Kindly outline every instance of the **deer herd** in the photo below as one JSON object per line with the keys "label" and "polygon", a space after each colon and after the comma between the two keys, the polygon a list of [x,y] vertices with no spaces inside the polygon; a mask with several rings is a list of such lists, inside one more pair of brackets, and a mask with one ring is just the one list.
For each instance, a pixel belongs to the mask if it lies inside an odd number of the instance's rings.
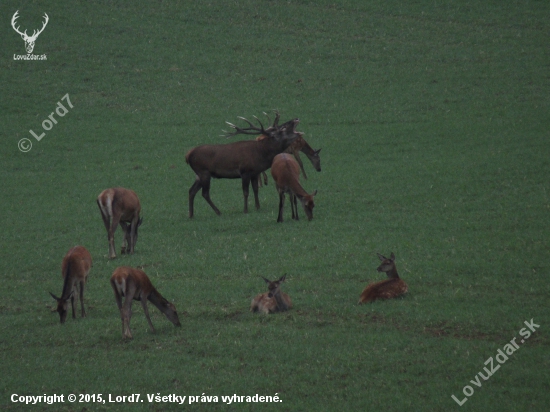
{"label": "deer herd", "polygon": [[[300,121],[296,118],[279,126],[280,115],[276,111],[274,121],[267,129],[255,115],[258,127],[244,117],[238,117],[249,125],[242,127],[226,122],[235,132],[225,132],[226,137],[238,135],[256,135],[256,139],[223,144],[197,146],[187,152],[185,159],[197,177],[189,190],[189,218],[194,217],[194,198],[199,191],[217,215],[222,214],[210,198],[210,178],[241,178],[244,201],[244,213],[248,212],[249,187],[252,183],[256,209],[260,208],[258,190],[262,185],[261,178],[267,184],[266,170],[271,168],[271,173],[279,198],[279,210],[277,222],[283,222],[283,213],[285,194],[289,194],[292,215],[292,219],[298,220],[297,203],[299,199],[309,221],[313,218],[314,199],[317,190],[308,195],[299,182],[300,171],[308,179],[298,152],[302,151],[309,159],[316,170],[321,171],[319,151],[312,149],[303,137],[303,133],[295,131]],[[154,333],[154,328],[149,315],[147,301],[151,302],[177,327],[181,326],[175,306],[158,292],[146,274],[140,269],[124,266],[115,269],[110,280],[122,322],[122,338],[132,338],[130,327],[132,300],[140,301],[150,328]],[[107,234],[109,249],[108,258],[116,258],[114,235],[119,224],[124,235],[120,254],[134,254],[138,236],[138,229],[142,223],[140,200],[134,191],[120,187],[103,190],[96,199]],[[61,324],[66,321],[69,299],[72,307],[72,317],[75,318],[75,301],[79,296],[82,317],[86,316],[84,305],[84,289],[92,263],[91,253],[82,246],[75,246],[68,251],[62,262],[63,289],[60,298],[49,292],[56,301]],[[399,277],[395,264],[395,257],[392,252],[390,259],[378,254],[382,262],[377,271],[387,273],[389,279],[368,285],[360,296],[359,304],[401,296],[407,292],[407,285]],[[251,302],[250,311],[267,314],[286,311],[292,308],[292,302],[289,296],[280,289],[286,279],[286,275],[274,281],[263,278],[267,285],[268,292],[258,294]]]}

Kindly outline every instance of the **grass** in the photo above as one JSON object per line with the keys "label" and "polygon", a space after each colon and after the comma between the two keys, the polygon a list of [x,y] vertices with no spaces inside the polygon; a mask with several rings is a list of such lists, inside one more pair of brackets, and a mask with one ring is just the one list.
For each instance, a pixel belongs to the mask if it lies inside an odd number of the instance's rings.
{"label": "grass", "polygon": [[[1,408],[11,411],[29,408],[10,401],[11,394],[141,394],[142,404],[72,403],[33,406],[34,410],[181,410],[176,403],[148,403],[147,394],[220,397],[216,410],[256,409],[257,404],[222,404],[221,395],[278,395],[283,403],[262,404],[268,410],[452,410],[467,384],[476,390],[460,410],[545,410],[549,400],[548,275],[550,267],[548,233],[550,150],[548,143],[550,7],[544,2],[385,2],[380,4],[311,2],[176,3],[172,2],[69,2],[21,4],[9,0],[0,5],[4,23],[19,9],[21,27],[39,27],[45,11],[51,19],[36,43],[34,54],[47,54],[47,62],[14,61],[11,54],[25,54],[22,39],[6,24],[1,28],[6,56],[1,63],[0,129],[5,147],[0,152],[0,178],[3,183],[0,249],[0,316]],[[322,173],[308,169],[307,191],[319,190],[313,221],[276,223],[278,199],[272,182],[260,191],[261,210],[243,214],[240,181],[215,180],[210,193],[223,215],[216,216],[200,195],[195,200],[195,219],[187,219],[187,192],[195,177],[183,159],[186,152],[197,144],[223,142],[219,130],[238,116],[250,117],[277,107],[285,121],[298,116],[310,146],[322,149]],[[184,327],[176,329],[154,308],[150,310],[157,333],[150,333],[140,305],[134,305],[133,341],[123,343],[119,318],[108,278],[119,265],[142,266],[158,290],[176,305]],[[94,199],[103,189],[114,186],[133,188],[141,198],[144,220],[135,254],[107,260],[107,237]],[[94,261],[85,296],[88,317],[60,325],[48,292],[60,293],[62,256],[77,243],[89,248]],[[381,279],[376,254],[394,251],[400,276],[409,284],[409,293],[402,299],[357,306],[358,297],[367,283]],[[286,313],[263,317],[249,312],[249,301],[266,287],[260,276],[274,278],[288,273],[283,290],[292,297],[295,307]],[[491,356],[516,336],[530,318],[541,326],[480,389],[470,383]],[[74,107],[38,142],[31,137],[67,92]],[[15,145],[23,137],[32,139],[33,150],[22,154]],[[187,405],[195,410],[212,409],[212,402]],[[118,251],[122,238],[118,230],[115,241]]]}

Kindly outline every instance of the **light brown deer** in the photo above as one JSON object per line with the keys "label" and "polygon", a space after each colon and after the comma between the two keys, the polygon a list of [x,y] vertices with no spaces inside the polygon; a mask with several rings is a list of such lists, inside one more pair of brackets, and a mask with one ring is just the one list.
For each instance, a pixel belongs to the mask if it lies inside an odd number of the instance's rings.
{"label": "light brown deer", "polygon": [[82,246],[75,246],[69,250],[63,259],[62,264],[62,276],[64,279],[62,294],[59,298],[50,292],[50,294],[57,302],[57,311],[60,316],[60,323],[66,322],[68,301],[70,298],[72,309],[72,317],[76,319],[75,310],[75,300],[79,291],[81,307],[81,316],[86,317],[84,305],[84,287],[87,281],[88,274],[92,265],[92,259],[88,250]]}
{"label": "light brown deer", "polygon": [[368,285],[363,291],[360,297],[359,304],[371,302],[377,299],[387,299],[399,297],[407,292],[408,288],[407,284],[399,277],[395,263],[395,256],[393,251],[389,259],[380,254],[377,254],[382,263],[377,269],[378,272],[385,272],[389,279],[371,284]]}
{"label": "light brown deer", "polygon": [[281,284],[286,278],[286,274],[279,279],[273,282],[265,278],[263,278],[268,285],[268,292],[257,295],[252,301],[250,310],[254,313],[258,311],[265,314],[280,312],[285,311],[292,308],[292,302],[289,296],[280,290]]}
{"label": "light brown deer", "polygon": [[279,194],[279,212],[277,222],[283,222],[283,214],[285,199],[285,193],[289,193],[292,213],[292,219],[298,220],[297,202],[297,198],[299,199],[307,216],[308,220],[312,220],[313,216],[312,212],[314,207],[314,197],[317,193],[317,189],[311,194],[307,193],[300,184],[299,179],[299,166],[295,159],[289,154],[284,153],[275,156],[271,169],[271,173],[276,185],[276,188]]}
{"label": "light brown deer", "polygon": [[[120,311],[120,315],[122,320],[122,334],[123,338],[132,338],[132,334],[130,328],[130,321],[132,314],[131,308],[133,300],[141,301],[142,306],[151,331],[155,331],[148,312],[147,299],[160,310],[175,326],[180,327],[181,325],[174,305],[163,297],[154,287],[148,277],[142,270],[124,266],[116,269],[111,277],[110,282],[114,292],[117,305]],[[123,304],[122,301],[123,296],[125,300]]]}
{"label": "light brown deer", "polygon": [[[319,155],[321,149],[315,150],[311,148],[311,147],[303,137],[304,136],[299,136],[283,153],[288,153],[293,155],[298,163],[305,179],[307,179],[307,175],[304,168],[303,163],[299,155],[300,150],[301,151],[306,154],[306,155],[311,162],[316,171],[320,172],[321,170],[320,156]],[[267,176],[265,172],[261,172],[261,176],[263,179],[263,184],[267,185]],[[259,187],[262,187],[262,180],[259,175],[258,180]],[[256,140],[260,140],[266,137],[262,135],[256,138]]]}
{"label": "light brown deer", "polygon": [[116,258],[114,239],[114,234],[119,223],[124,233],[124,238],[121,250],[121,254],[129,253],[133,255],[138,236],[138,229],[144,220],[140,216],[141,208],[139,199],[135,192],[131,190],[119,187],[107,189],[100,193],[97,199],[97,203],[99,207],[108,236],[109,246],[109,258]]}
{"label": "light brown deer", "polygon": [[277,112],[274,124],[265,130],[258,118],[260,128],[256,127],[247,119],[239,117],[251,126],[243,129],[230,123],[228,123],[236,132],[225,134],[229,137],[239,134],[261,134],[267,137],[259,141],[255,140],[242,141],[226,144],[197,146],[189,151],[185,157],[187,162],[196,174],[196,180],[189,190],[189,217],[192,218],[194,214],[194,198],[198,191],[202,188],[202,195],[217,215],[222,214],[211,200],[209,194],[211,178],[241,178],[244,200],[244,213],[248,213],[248,199],[250,182],[253,188],[256,209],[260,208],[258,193],[258,175],[270,167],[274,157],[285,150],[301,133],[295,131],[300,119],[294,119],[280,126],[278,124],[279,116]]}

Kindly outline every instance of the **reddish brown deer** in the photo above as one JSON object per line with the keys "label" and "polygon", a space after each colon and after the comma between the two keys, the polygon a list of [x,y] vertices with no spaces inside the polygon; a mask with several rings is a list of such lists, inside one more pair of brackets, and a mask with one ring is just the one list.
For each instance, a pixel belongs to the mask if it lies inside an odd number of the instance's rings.
{"label": "reddish brown deer", "polygon": [[263,278],[268,285],[268,292],[259,294],[252,300],[250,310],[253,312],[261,312],[265,314],[280,312],[285,311],[292,308],[292,302],[289,296],[280,290],[281,284],[286,278],[286,274],[279,279],[279,280],[271,282],[269,279]]}
{"label": "reddish brown deer", "polygon": [[[151,331],[155,331],[148,312],[147,299],[160,310],[175,326],[180,327],[181,325],[174,305],[163,297],[154,287],[145,273],[141,270],[130,267],[118,267],[111,277],[110,282],[114,292],[117,305],[120,311],[123,329],[122,334],[123,338],[132,338],[132,334],[130,328],[130,321],[132,314],[131,308],[133,300],[141,301],[142,306]],[[126,297],[123,305],[122,301],[122,297]]]}
{"label": "reddish brown deer", "polygon": [[131,190],[119,187],[104,190],[98,197],[97,201],[108,236],[109,246],[109,258],[116,258],[114,239],[114,234],[119,223],[124,233],[124,238],[121,250],[121,254],[129,253],[133,255],[138,236],[138,229],[143,220],[140,216],[141,208],[139,199],[135,192]]}
{"label": "reddish brown deer", "polygon": [[251,122],[244,118],[239,117],[251,126],[244,129],[228,123],[236,131],[232,133],[227,133],[227,137],[239,134],[256,134],[260,133],[267,137],[259,141],[255,140],[242,141],[226,144],[197,146],[189,151],[186,155],[186,161],[196,174],[196,179],[189,191],[189,217],[193,218],[194,212],[193,206],[195,195],[202,188],[202,195],[218,216],[221,213],[211,200],[209,194],[211,178],[241,178],[244,200],[244,213],[248,213],[248,204],[249,186],[252,181],[256,209],[260,208],[258,193],[258,175],[270,167],[274,157],[285,150],[295,139],[303,134],[295,131],[300,119],[294,119],[280,126],[278,125],[279,117],[278,112],[273,125],[265,129],[257,117],[260,128],[254,126]]}
{"label": "reddish brown deer", "polygon": [[378,272],[385,272],[389,279],[368,285],[363,291],[360,297],[359,304],[371,302],[377,299],[386,299],[395,298],[404,294],[407,292],[408,288],[407,284],[399,277],[395,263],[395,256],[393,251],[389,259],[380,254],[377,254],[382,263],[377,269]]}
{"label": "reddish brown deer", "polygon": [[[300,150],[301,151],[306,154],[306,155],[311,162],[316,171],[320,172],[321,170],[320,156],[319,155],[321,149],[316,150],[312,149],[305,139],[300,135],[283,153],[288,153],[293,155],[298,163],[305,179],[307,179],[307,175],[304,168],[303,163],[299,155]],[[267,185],[267,176],[265,172],[262,172],[261,175],[264,184]],[[258,176],[258,183],[261,188],[262,186],[262,180]],[[260,140],[266,138],[262,135],[256,138],[256,140]]]}
{"label": "reddish brown deer", "polygon": [[275,156],[271,169],[271,173],[276,185],[276,188],[279,194],[279,212],[277,222],[283,222],[283,212],[285,200],[285,193],[289,193],[292,213],[292,219],[298,220],[297,202],[296,197],[300,200],[306,214],[308,220],[312,220],[313,216],[312,212],[314,207],[314,197],[317,193],[317,189],[311,194],[307,193],[300,184],[299,179],[299,166],[295,159],[289,154],[284,153]]}
{"label": "reddish brown deer", "polygon": [[88,274],[92,265],[92,259],[88,250],[82,246],[75,246],[69,250],[63,259],[62,264],[62,276],[64,279],[62,294],[59,298],[50,292],[50,294],[57,302],[57,311],[60,316],[60,323],[66,322],[68,301],[70,298],[72,309],[72,317],[76,319],[75,310],[75,300],[79,291],[81,307],[81,316],[86,317],[84,305],[84,287],[87,281]]}

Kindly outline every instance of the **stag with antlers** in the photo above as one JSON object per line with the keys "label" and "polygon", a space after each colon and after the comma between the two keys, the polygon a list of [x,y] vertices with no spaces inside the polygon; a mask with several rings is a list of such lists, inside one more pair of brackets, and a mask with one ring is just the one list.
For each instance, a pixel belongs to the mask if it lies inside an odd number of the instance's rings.
{"label": "stag with antlers", "polygon": [[19,26],[16,27],[16,21],[18,17],[18,9],[13,16],[11,22],[13,28],[17,33],[21,35],[22,38],[25,42],[25,47],[28,54],[32,54],[35,44],[37,38],[45,28],[49,20],[48,14],[44,13],[44,21],[41,29],[37,30],[34,30],[32,35],[30,36],[27,35],[27,29],[23,32],[19,31]]}
{"label": "stag with antlers", "polygon": [[249,188],[251,181],[254,194],[256,209],[260,208],[258,193],[258,174],[270,168],[274,157],[285,150],[295,139],[303,134],[295,130],[300,120],[296,118],[278,126],[280,115],[276,111],[276,116],[272,125],[266,129],[258,118],[254,116],[260,127],[254,126],[251,122],[243,117],[238,118],[248,123],[249,127],[242,128],[227,122],[235,131],[231,133],[225,132],[226,138],[240,134],[251,135],[261,134],[266,137],[261,140],[254,140],[240,141],[228,144],[208,145],[197,146],[189,151],[184,158],[196,174],[196,179],[189,191],[189,218],[193,217],[194,211],[193,207],[195,195],[202,189],[202,195],[218,216],[222,214],[210,198],[209,192],[211,178],[241,178],[244,198],[244,213],[248,213],[248,202]]}

